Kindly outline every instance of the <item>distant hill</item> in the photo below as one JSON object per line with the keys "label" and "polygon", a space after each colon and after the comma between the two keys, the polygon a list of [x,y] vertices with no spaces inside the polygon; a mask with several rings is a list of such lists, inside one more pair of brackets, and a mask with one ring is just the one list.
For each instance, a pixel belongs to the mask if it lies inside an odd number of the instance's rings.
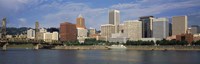
{"label": "distant hill", "polygon": [[[10,35],[25,34],[26,34],[26,31],[30,28],[24,27],[17,28],[15,27],[7,27],[6,30],[7,34]],[[0,28],[1,28],[1,27],[0,26]]]}

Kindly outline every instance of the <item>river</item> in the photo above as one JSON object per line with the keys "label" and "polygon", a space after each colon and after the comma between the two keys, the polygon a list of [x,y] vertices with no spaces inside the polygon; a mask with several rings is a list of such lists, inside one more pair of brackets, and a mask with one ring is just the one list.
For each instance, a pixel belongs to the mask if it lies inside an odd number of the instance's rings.
{"label": "river", "polygon": [[52,50],[42,49],[38,50],[24,49],[9,49],[6,51],[0,51],[0,64],[200,64],[200,60],[199,62],[200,56],[200,51],[148,51],[124,50]]}

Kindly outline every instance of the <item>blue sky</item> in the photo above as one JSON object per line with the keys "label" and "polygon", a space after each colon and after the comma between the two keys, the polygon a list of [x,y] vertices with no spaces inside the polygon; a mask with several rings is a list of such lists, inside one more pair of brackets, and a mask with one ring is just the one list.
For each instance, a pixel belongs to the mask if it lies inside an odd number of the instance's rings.
{"label": "blue sky", "polygon": [[165,17],[170,18],[173,16],[187,15],[189,19],[189,25],[200,25],[200,0],[0,0],[0,19],[4,18],[2,17],[7,17],[8,22],[7,26],[12,27],[34,27],[34,25],[35,21],[39,21],[40,25],[40,27],[47,27],[45,28],[52,27],[59,27],[60,23],[64,22],[68,22],[75,23],[76,17],[80,14],[82,14],[85,19],[86,24],[87,28],[91,27],[99,29],[101,24],[105,24],[108,23],[108,11],[113,9],[117,9],[120,10],[120,16],[121,14],[120,22],[123,23],[123,21],[128,20],[136,20],[141,16],[152,15],[159,18],[160,17]]}

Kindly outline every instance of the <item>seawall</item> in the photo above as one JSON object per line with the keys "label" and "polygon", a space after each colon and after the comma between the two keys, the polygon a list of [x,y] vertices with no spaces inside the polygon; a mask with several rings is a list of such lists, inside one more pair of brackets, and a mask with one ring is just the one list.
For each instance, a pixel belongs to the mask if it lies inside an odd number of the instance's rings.
{"label": "seawall", "polygon": [[[127,48],[127,50],[200,50],[200,46],[126,46]],[[70,49],[81,50],[90,50],[94,49],[107,50],[108,49],[107,46],[57,46],[51,49],[62,49],[66,50]]]}

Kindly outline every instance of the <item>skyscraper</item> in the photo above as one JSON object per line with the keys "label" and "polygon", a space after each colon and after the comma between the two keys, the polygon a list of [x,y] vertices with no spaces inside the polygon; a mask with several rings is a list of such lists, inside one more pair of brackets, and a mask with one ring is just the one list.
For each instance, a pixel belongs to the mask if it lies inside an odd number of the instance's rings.
{"label": "skyscraper", "polygon": [[145,17],[140,17],[140,21],[142,21],[142,37],[145,38],[151,38],[152,36],[152,31],[153,27],[152,29],[153,21],[153,16],[143,16]]}
{"label": "skyscraper", "polygon": [[169,36],[169,23],[168,22],[170,21],[166,18],[157,18],[159,19],[154,19],[153,24],[153,38],[161,38],[161,39],[165,38]]}
{"label": "skyscraper", "polygon": [[119,28],[120,20],[120,11],[116,10],[113,10],[109,11],[109,24],[113,24],[115,26],[114,30],[115,28],[115,32],[113,33],[118,33],[119,29],[118,26]]}
{"label": "skyscraper", "polygon": [[80,14],[76,20],[76,27],[79,28],[86,28],[85,25],[85,20],[81,14]]}
{"label": "skyscraper", "polygon": [[187,30],[188,26],[188,21],[187,16],[176,16],[172,18],[172,35],[176,35],[185,34]]}
{"label": "skyscraper", "polygon": [[60,26],[60,41],[76,41],[77,39],[77,32],[76,25],[68,22],[63,22],[65,23],[61,23]]}
{"label": "skyscraper", "polygon": [[78,39],[80,43],[84,43],[84,41],[87,37],[87,33],[88,31],[85,26],[85,20],[81,14],[80,14],[76,20],[77,22],[76,21],[77,34],[77,39]]}
{"label": "skyscraper", "polygon": [[124,33],[127,38],[129,38],[129,40],[131,40],[136,41],[141,39],[142,37],[142,22],[137,20],[128,20],[130,21],[125,21],[124,26]]}

